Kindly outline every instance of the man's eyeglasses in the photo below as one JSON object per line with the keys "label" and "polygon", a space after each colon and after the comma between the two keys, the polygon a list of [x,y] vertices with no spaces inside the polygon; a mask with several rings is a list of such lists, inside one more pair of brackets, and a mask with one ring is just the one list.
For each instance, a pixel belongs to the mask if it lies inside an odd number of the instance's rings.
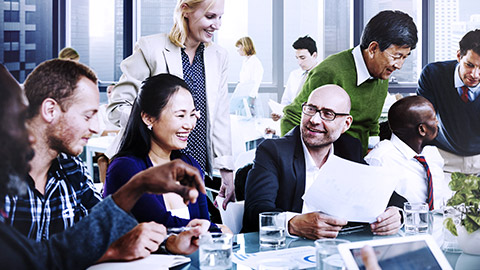
{"label": "man's eyeglasses", "polygon": [[313,116],[318,112],[320,116],[323,120],[330,121],[331,121],[335,120],[337,116],[347,116],[351,114],[345,113],[337,113],[331,110],[327,109],[319,109],[318,110],[316,106],[308,105],[307,103],[303,103],[302,106],[302,111],[305,115],[312,116]]}
{"label": "man's eyeglasses", "polygon": [[385,50],[383,52],[387,54],[392,60],[393,61],[395,62],[400,61],[405,61],[408,56],[409,55],[394,55]]}

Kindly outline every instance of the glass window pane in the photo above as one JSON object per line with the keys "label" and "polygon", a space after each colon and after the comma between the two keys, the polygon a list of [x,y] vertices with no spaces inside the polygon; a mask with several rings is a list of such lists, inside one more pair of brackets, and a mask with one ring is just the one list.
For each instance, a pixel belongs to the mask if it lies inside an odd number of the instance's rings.
{"label": "glass window pane", "polygon": [[70,38],[67,42],[67,46],[73,47],[80,55],[80,61],[94,69],[98,77],[102,81],[117,81],[121,74],[119,67],[121,60],[123,60],[123,0],[104,0],[100,1],[96,0],[70,0],[69,5],[69,28]]}
{"label": "glass window pane", "polygon": [[421,57],[422,39],[422,0],[404,0],[402,1],[388,0],[382,1],[365,1],[364,26],[374,15],[383,10],[400,10],[410,15],[413,19],[416,25],[418,32],[418,42],[416,48],[406,60],[401,70],[395,71],[390,78],[390,80],[396,80],[399,82],[404,82],[417,83],[418,78],[422,67]]}
{"label": "glass window pane", "polygon": [[272,33],[272,0],[265,0],[261,1],[255,0],[250,0],[246,1],[225,1],[225,12],[222,18],[222,25],[216,37],[216,42],[227,50],[229,54],[229,73],[228,78],[229,82],[239,82],[239,75],[243,59],[238,53],[235,44],[238,39],[245,36],[251,37],[254,43],[257,55],[263,66],[264,72],[262,83],[272,83],[272,43],[273,38]]}
{"label": "glass window pane", "polygon": [[295,56],[295,51],[292,46],[294,41],[303,36],[308,35],[316,41],[318,53],[318,60],[320,61],[330,55],[347,49],[352,46],[351,29],[351,16],[352,0],[325,1],[311,0],[305,0],[301,1],[293,0],[284,0],[284,84],[285,84],[291,71],[299,68]]}
{"label": "glass window pane", "polygon": [[[20,83],[23,83],[26,77],[34,67],[43,61],[52,57],[52,16],[51,12],[52,8],[52,1],[43,1],[37,4],[31,1],[23,2],[19,6],[18,1],[4,1],[0,7],[0,11],[4,16],[2,21],[0,21],[0,36],[4,37],[3,43],[0,47],[0,60]],[[20,16],[25,19],[20,20]]]}
{"label": "glass window pane", "polygon": [[149,35],[160,33],[169,33],[173,25],[173,15],[176,1],[143,0],[142,0],[138,1],[138,9],[140,10],[139,25],[140,30],[139,32],[140,36],[144,36]]}
{"label": "glass window pane", "polygon": [[461,39],[468,31],[480,28],[480,7],[477,0],[464,0],[460,1],[446,0],[441,1],[435,1],[434,7],[435,9],[435,57],[434,61],[443,61],[456,59],[456,54],[459,47],[459,42]]}

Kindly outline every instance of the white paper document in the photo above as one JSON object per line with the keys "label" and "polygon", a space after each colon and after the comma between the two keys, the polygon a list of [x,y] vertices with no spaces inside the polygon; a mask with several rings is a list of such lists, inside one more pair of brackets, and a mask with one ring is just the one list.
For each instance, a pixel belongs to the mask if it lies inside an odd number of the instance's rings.
{"label": "white paper document", "polygon": [[268,104],[272,112],[273,113],[281,115],[283,115],[283,110],[285,106],[271,99],[269,99]]}
{"label": "white paper document", "polygon": [[233,254],[232,259],[233,262],[238,265],[244,265],[249,267],[253,269],[257,269],[258,265],[263,261],[281,258],[292,263],[291,266],[296,265],[299,269],[303,269],[315,267],[315,248],[311,246],[304,246],[298,247],[285,249],[245,254],[235,253]]}
{"label": "white paper document", "polygon": [[184,256],[176,255],[171,255],[153,254],[145,258],[129,262],[111,262],[103,263],[91,266],[87,270],[127,270],[133,269],[137,270],[148,269],[166,269],[186,263],[190,262],[190,258]]}
{"label": "white paper document", "polygon": [[244,201],[234,202],[229,203],[226,210],[223,209],[223,203],[225,198],[217,196],[215,200],[216,200],[223,224],[227,226],[234,234],[238,234],[242,227],[243,221],[244,205]]}
{"label": "white paper document", "polygon": [[349,221],[362,222],[367,222],[371,223],[376,221],[376,217],[385,211],[389,200],[398,182],[398,178],[386,168],[364,165],[343,159],[332,154],[329,159],[321,169],[317,178],[308,190],[304,194],[303,198],[308,208],[323,212],[332,216],[343,218]]}

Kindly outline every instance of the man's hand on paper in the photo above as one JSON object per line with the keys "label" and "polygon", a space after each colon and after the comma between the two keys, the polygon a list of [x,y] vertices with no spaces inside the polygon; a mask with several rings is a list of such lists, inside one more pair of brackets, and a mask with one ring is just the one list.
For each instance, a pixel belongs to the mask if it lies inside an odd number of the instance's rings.
{"label": "man's hand on paper", "polygon": [[192,219],[187,225],[187,227],[193,227],[192,229],[182,232],[177,235],[173,235],[168,238],[166,244],[166,249],[170,252],[176,254],[187,255],[191,254],[197,250],[199,245],[198,241],[198,237],[202,234],[207,233],[210,225],[210,221],[202,219]]}
{"label": "man's hand on paper", "polygon": [[389,235],[396,234],[402,226],[401,220],[401,216],[398,208],[394,207],[389,207],[381,215],[377,217],[377,221],[371,224],[371,229],[374,234],[379,235]]}
{"label": "man's hand on paper", "polygon": [[329,215],[317,212],[314,212],[300,215],[294,217],[288,221],[288,229],[290,234],[299,236],[304,237],[309,239],[330,238],[335,238],[338,234],[338,233],[347,222],[346,220],[330,216]]}
{"label": "man's hand on paper", "polygon": [[109,248],[103,256],[97,262],[116,261],[130,261],[146,257],[150,255],[150,253],[156,251],[161,243],[163,242],[166,236],[166,229],[163,225],[153,222],[139,224],[129,232],[111,244]]}
{"label": "man's hand on paper", "polygon": [[282,115],[275,113],[272,112],[271,115],[271,117],[273,121],[277,121],[281,119]]}

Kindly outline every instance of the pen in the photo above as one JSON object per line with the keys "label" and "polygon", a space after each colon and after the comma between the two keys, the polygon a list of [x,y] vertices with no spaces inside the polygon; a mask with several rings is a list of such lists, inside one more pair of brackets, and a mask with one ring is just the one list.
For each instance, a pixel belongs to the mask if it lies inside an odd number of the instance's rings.
{"label": "pen", "polygon": [[182,232],[187,231],[193,228],[194,227],[174,227],[170,228],[167,228],[167,234],[178,234]]}

